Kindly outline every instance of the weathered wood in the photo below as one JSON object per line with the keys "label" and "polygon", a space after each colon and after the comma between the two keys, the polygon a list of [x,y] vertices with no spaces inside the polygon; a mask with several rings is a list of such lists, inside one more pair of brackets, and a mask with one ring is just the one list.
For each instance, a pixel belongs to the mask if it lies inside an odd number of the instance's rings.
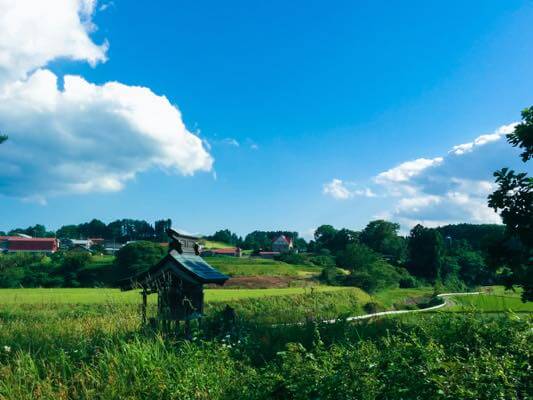
{"label": "weathered wood", "polygon": [[143,326],[145,326],[147,321],[147,291],[145,290],[143,290],[141,294],[142,294],[141,316],[141,318]]}

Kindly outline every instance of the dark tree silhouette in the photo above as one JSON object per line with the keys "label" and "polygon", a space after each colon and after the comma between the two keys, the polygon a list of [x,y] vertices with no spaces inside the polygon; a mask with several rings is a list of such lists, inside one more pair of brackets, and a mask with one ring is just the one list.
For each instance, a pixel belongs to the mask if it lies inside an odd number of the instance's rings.
{"label": "dark tree silhouette", "polygon": [[[523,287],[522,300],[527,301],[533,301],[533,276],[532,272],[533,246],[533,178],[528,176],[525,172],[518,173],[506,167],[494,173],[499,188],[488,197],[490,207],[499,212],[506,227],[508,235],[518,237],[524,246],[523,256],[518,261],[514,260],[509,266],[512,271],[512,275],[508,282],[509,286],[515,284]],[[523,121],[515,127],[514,132],[507,135],[507,139],[510,144],[523,150],[521,157],[524,162],[528,162],[533,156],[533,106],[522,111]]]}

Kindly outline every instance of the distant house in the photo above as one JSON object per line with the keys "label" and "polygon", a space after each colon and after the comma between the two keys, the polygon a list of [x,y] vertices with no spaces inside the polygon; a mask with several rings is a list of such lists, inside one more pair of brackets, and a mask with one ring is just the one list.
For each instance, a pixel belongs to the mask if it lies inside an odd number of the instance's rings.
{"label": "distant house", "polygon": [[67,249],[71,249],[77,247],[83,247],[87,249],[90,249],[93,244],[92,240],[90,239],[62,239],[61,242],[61,247]]}
{"label": "distant house", "polygon": [[284,235],[280,235],[272,241],[272,251],[275,252],[282,253],[286,253],[293,249],[293,240]]}
{"label": "distant house", "polygon": [[210,249],[206,249],[201,251],[201,256],[212,256],[221,255],[237,257],[241,257],[242,253],[241,249],[238,247],[229,247],[231,248]]}
{"label": "distant house", "polygon": [[0,236],[0,251],[8,253],[26,252],[27,253],[54,253],[58,250],[59,246],[58,240],[55,238],[31,238],[16,236]]}

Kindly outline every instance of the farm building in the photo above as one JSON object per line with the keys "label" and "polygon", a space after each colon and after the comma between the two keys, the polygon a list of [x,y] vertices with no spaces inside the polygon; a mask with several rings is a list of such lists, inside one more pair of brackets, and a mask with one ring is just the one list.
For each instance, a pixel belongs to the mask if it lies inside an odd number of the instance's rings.
{"label": "farm building", "polygon": [[293,247],[293,239],[284,235],[280,235],[272,241],[272,252],[285,253],[289,252]]}
{"label": "farm building", "polygon": [[0,251],[8,253],[20,252],[33,253],[54,253],[58,250],[59,246],[58,240],[55,238],[30,238],[18,236],[0,236]]}
{"label": "farm building", "polygon": [[147,294],[158,293],[157,319],[162,322],[164,326],[169,326],[170,322],[175,321],[177,327],[180,320],[189,321],[200,317],[203,312],[203,284],[217,284],[222,285],[229,277],[221,273],[212,267],[200,257],[199,252],[198,238],[180,234],[170,228],[167,233],[170,238],[169,250],[167,255],[157,264],[145,272],[122,281],[120,286],[122,290],[140,289],[142,297],[142,320],[146,323],[146,314]]}

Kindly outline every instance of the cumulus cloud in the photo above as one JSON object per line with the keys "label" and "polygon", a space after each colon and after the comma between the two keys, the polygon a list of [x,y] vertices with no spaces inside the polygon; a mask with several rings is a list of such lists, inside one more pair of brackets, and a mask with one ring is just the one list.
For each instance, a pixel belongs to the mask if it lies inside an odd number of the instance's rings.
{"label": "cumulus cloud", "polygon": [[368,197],[379,196],[383,203],[389,202],[389,208],[379,212],[380,218],[393,220],[401,223],[404,230],[420,223],[426,226],[436,226],[452,223],[468,222],[473,223],[501,223],[500,217],[487,206],[487,196],[496,189],[493,176],[494,171],[503,167],[519,170],[526,170],[528,166],[522,163],[518,155],[519,151],[508,144],[505,138],[505,134],[512,132],[516,123],[502,126],[491,133],[481,135],[470,142],[454,146],[443,156],[432,158],[420,158],[403,162],[373,177],[371,187],[364,189],[350,189],[357,184],[335,179],[323,186],[323,193],[344,201],[358,194]]}
{"label": "cumulus cloud", "polygon": [[345,200],[351,197],[352,195],[348,188],[344,184],[342,180],[335,178],[330,182],[323,185],[323,193],[332,197],[339,200]]}
{"label": "cumulus cloud", "polygon": [[334,198],[338,200],[345,200],[351,198],[355,196],[370,197],[376,197],[376,194],[369,188],[359,189],[351,188],[355,184],[348,182],[343,182],[342,180],[335,178],[330,182],[323,185],[323,193]]}
{"label": "cumulus cloud", "polygon": [[492,175],[494,170],[504,167],[522,169],[516,150],[505,141],[504,135],[513,131],[515,124],[509,124],[499,128],[493,133],[481,135],[471,142],[455,146],[443,157],[428,159],[423,158],[403,163],[396,167],[377,175],[374,180],[387,194],[400,197],[388,213],[389,218],[397,220],[409,227],[419,223],[429,226],[436,226],[448,223],[470,222],[475,223],[500,223],[500,217],[487,206],[487,197],[495,188]]}
{"label": "cumulus cloud", "polygon": [[88,35],[94,28],[90,18],[97,4],[95,0],[53,0],[45,3],[26,0],[0,0],[0,131],[9,134],[10,140],[0,147],[0,194],[44,202],[47,197],[61,194],[121,190],[126,182],[138,173],[155,167],[185,175],[211,170],[213,161],[200,138],[187,130],[182,120],[180,111],[165,98],[144,87],[129,86],[116,82],[97,85],[87,82],[83,77],[68,75],[63,77],[63,89],[59,88],[57,75],[45,68],[49,61],[59,58],[87,61],[93,65],[106,60],[106,44],[95,45]]}

